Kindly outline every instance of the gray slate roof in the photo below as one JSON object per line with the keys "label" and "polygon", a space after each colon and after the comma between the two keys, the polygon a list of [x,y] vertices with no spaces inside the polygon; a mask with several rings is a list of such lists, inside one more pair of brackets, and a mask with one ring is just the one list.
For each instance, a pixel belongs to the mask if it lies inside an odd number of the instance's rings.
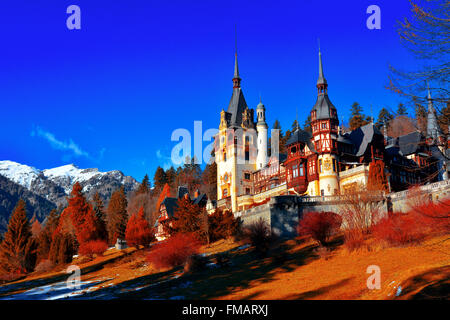
{"label": "gray slate roof", "polygon": [[335,116],[333,118],[337,120],[337,114],[335,106],[332,104],[328,96],[329,95],[325,93],[323,94],[319,94],[317,98],[316,102],[312,110],[316,110],[316,119],[327,119],[331,118],[331,112],[332,108],[335,112],[334,113]]}
{"label": "gray slate roof", "polygon": [[312,135],[310,132],[298,128],[293,132],[290,137],[286,143],[286,145],[290,145],[298,142],[302,142],[305,143],[312,152],[316,152],[313,144],[311,141]]}
{"label": "gray slate roof", "polygon": [[233,92],[229,104],[227,111],[228,114],[230,114],[229,119],[229,125],[232,126],[240,127],[242,122],[242,114],[246,108],[248,108],[241,88],[233,88]]}
{"label": "gray slate roof", "polygon": [[347,137],[351,140],[354,146],[356,151],[355,156],[363,156],[366,151],[367,147],[374,139],[376,135],[383,136],[376,126],[372,123],[363,126],[350,132]]}

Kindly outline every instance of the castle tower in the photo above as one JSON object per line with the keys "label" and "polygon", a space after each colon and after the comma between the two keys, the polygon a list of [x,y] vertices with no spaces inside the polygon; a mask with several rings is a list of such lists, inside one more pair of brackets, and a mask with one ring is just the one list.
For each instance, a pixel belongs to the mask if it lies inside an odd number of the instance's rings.
{"label": "castle tower", "polygon": [[[319,175],[309,175],[313,178],[309,182],[308,189],[311,195],[334,195],[339,193],[337,143],[339,122],[336,109],[329,99],[327,91],[328,85],[324,75],[322,61],[322,56],[319,47],[319,77],[316,84],[318,97],[311,113],[312,142],[317,153],[317,163],[309,165],[309,170],[314,172],[314,168]],[[310,167],[315,164],[315,168]]]}
{"label": "castle tower", "polygon": [[260,169],[266,166],[268,162],[268,126],[266,122],[265,113],[265,107],[262,103],[261,98],[256,110],[257,112],[257,124],[256,124],[258,136],[257,149],[257,158],[256,169]]}
{"label": "castle tower", "polygon": [[257,133],[254,121],[254,110],[248,108],[241,87],[241,79],[239,74],[238,61],[236,52],[235,57],[234,73],[232,78],[233,86],[233,92],[228,107],[227,111],[222,110],[220,123],[219,132],[215,137],[215,158],[217,166],[217,186],[218,208],[225,209],[230,209],[234,212],[240,211],[238,200],[239,196],[252,193],[252,187],[251,174],[256,168],[256,150]]}

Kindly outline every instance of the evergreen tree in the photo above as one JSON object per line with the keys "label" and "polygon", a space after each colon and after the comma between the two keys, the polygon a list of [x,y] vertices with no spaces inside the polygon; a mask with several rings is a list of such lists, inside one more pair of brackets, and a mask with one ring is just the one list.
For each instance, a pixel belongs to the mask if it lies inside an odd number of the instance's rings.
{"label": "evergreen tree", "polygon": [[127,222],[128,218],[127,209],[127,199],[124,190],[123,185],[121,188],[115,191],[112,195],[108,205],[107,212],[107,224],[110,244],[114,244],[118,238],[124,240]]}
{"label": "evergreen tree", "polygon": [[167,177],[165,172],[164,169],[159,166],[158,167],[154,176],[154,182],[155,192],[159,193],[160,191],[167,182]]}
{"label": "evergreen tree", "polygon": [[35,244],[33,243],[31,229],[29,222],[26,215],[26,203],[20,198],[10,218],[7,231],[4,235],[4,239],[0,246],[0,271],[7,273],[16,273],[20,274],[32,271],[34,267],[30,261],[34,259],[35,261]]}
{"label": "evergreen tree", "polygon": [[206,193],[208,197],[208,199],[213,200],[217,200],[217,165],[215,160],[205,166],[205,170],[203,172],[203,182],[206,187]]}
{"label": "evergreen tree", "polygon": [[127,224],[125,235],[126,240],[128,245],[131,246],[137,247],[141,245],[144,246],[148,246],[153,239],[154,241],[154,236],[149,224],[144,216],[144,210],[142,206],[137,214],[133,214],[130,218]]}
{"label": "evergreen tree", "polygon": [[292,133],[296,131],[297,129],[297,127],[299,127],[298,121],[296,120],[294,120],[291,127],[291,131]]}
{"label": "evergreen tree", "polygon": [[174,217],[171,219],[171,223],[166,223],[166,231],[171,235],[179,233],[191,233],[196,234],[199,240],[203,241],[207,241],[205,231],[205,220],[203,216],[202,208],[197,205],[192,203],[189,197],[183,197],[177,201],[177,207],[174,213]]}
{"label": "evergreen tree", "polygon": [[59,223],[59,215],[56,209],[53,209],[50,213],[46,220],[46,222],[38,238],[38,251],[37,253],[38,257],[37,262],[49,259],[49,254],[52,242],[52,238],[55,231]]}
{"label": "evergreen tree", "polygon": [[438,122],[443,133],[450,134],[448,131],[448,128],[450,124],[450,100],[448,103],[447,101],[446,107],[442,108],[440,117],[439,115],[438,118]]}
{"label": "evergreen tree", "polygon": [[399,103],[399,106],[398,104],[396,115],[399,116],[407,116],[407,110],[405,106],[404,107],[403,103]]}
{"label": "evergreen tree", "polygon": [[167,182],[172,189],[175,188],[176,181],[177,175],[176,170],[175,170],[172,165],[166,172],[166,176]]}
{"label": "evergreen tree", "polygon": [[100,196],[98,192],[97,191],[94,195],[93,200],[93,209],[95,214],[96,220],[97,225],[98,239],[104,240],[108,240],[108,234],[107,230],[105,212],[103,201]]}
{"label": "evergreen tree", "polygon": [[360,127],[369,123],[366,116],[362,114],[362,108],[359,104],[358,102],[354,102],[351,107],[351,117],[349,122],[350,128],[350,130],[354,130]]}
{"label": "evergreen tree", "polygon": [[303,125],[303,130],[311,133],[312,132],[311,125],[311,116],[309,113],[308,116]]}
{"label": "evergreen tree", "polygon": [[138,194],[144,194],[149,192],[150,190],[150,184],[148,175],[146,174],[143,179],[141,183],[136,192]]}
{"label": "evergreen tree", "polygon": [[420,103],[419,103],[417,99],[413,99],[415,110],[415,117],[417,129],[423,134],[426,135],[427,127],[427,112],[424,106]]}
{"label": "evergreen tree", "polygon": [[389,126],[390,121],[393,120],[394,117],[393,116],[387,109],[383,107],[379,112],[377,121],[375,124],[375,125],[380,131],[385,123],[387,129]]}
{"label": "evergreen tree", "polygon": [[63,211],[62,215],[68,217],[72,222],[78,244],[82,244],[86,242],[98,239],[99,233],[97,227],[98,226],[97,219],[91,204],[87,201],[82,192],[82,187],[77,181],[73,187],[70,197],[68,197],[68,207]]}

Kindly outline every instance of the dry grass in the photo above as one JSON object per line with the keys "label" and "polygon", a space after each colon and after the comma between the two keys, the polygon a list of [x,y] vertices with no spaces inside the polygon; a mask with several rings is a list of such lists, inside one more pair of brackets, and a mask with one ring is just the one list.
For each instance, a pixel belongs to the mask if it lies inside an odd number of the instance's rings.
{"label": "dry grass", "polygon": [[[131,248],[120,252],[111,249],[103,256],[80,266],[88,272],[82,274],[82,280],[104,280],[95,292],[109,292],[113,286],[118,286],[115,296],[120,298],[135,299],[154,297],[166,299],[176,296],[180,296],[186,299],[354,299],[405,299],[443,297],[448,293],[450,274],[450,242],[448,235],[429,239],[419,245],[404,247],[384,247],[379,245],[372,239],[367,239],[360,249],[350,252],[342,245],[342,238],[336,239],[330,251],[322,253],[315,242],[300,238],[278,243],[265,259],[258,259],[253,249],[234,250],[243,243],[236,243],[231,240],[222,240],[204,247],[200,251],[212,255],[228,251],[233,265],[228,267],[183,274],[182,267],[160,273],[145,261],[149,249],[136,250]],[[381,290],[367,290],[366,281],[369,276],[366,272],[368,265],[378,265],[381,270]],[[47,278],[61,273],[54,272],[42,275],[31,275],[22,281],[40,278]],[[403,293],[398,297],[394,296],[400,285]],[[135,292],[136,285],[145,288]]]}

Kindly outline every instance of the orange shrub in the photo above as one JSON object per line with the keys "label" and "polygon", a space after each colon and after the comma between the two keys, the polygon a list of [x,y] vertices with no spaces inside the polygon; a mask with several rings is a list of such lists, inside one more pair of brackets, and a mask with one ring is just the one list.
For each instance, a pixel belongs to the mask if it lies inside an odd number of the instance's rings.
{"label": "orange shrub", "polygon": [[403,245],[420,242],[428,235],[446,233],[450,232],[450,199],[443,201],[438,201],[437,203],[427,202],[415,205],[406,213],[394,213],[378,222],[372,229],[375,239],[383,240],[392,245]]}
{"label": "orange shrub", "polygon": [[326,245],[329,237],[338,231],[340,227],[342,222],[342,218],[338,214],[331,212],[307,212],[302,218],[299,223],[298,227],[298,231],[299,235],[307,235],[311,236],[314,240],[318,241],[322,245]]}
{"label": "orange shrub", "polygon": [[197,254],[201,244],[193,233],[177,233],[164,242],[155,245],[146,259],[157,268],[169,268],[182,265],[187,261],[190,256]]}
{"label": "orange shrub", "polygon": [[139,247],[139,245],[148,246],[150,242],[154,240],[154,236],[153,232],[144,216],[144,210],[142,206],[138,213],[132,216],[128,221],[125,234],[125,238],[129,246]]}
{"label": "orange shrub", "polygon": [[99,255],[103,254],[107,249],[108,247],[107,243],[104,241],[99,240],[95,240],[93,241],[85,242],[80,245],[78,252],[80,255],[89,256],[93,256],[94,254]]}

